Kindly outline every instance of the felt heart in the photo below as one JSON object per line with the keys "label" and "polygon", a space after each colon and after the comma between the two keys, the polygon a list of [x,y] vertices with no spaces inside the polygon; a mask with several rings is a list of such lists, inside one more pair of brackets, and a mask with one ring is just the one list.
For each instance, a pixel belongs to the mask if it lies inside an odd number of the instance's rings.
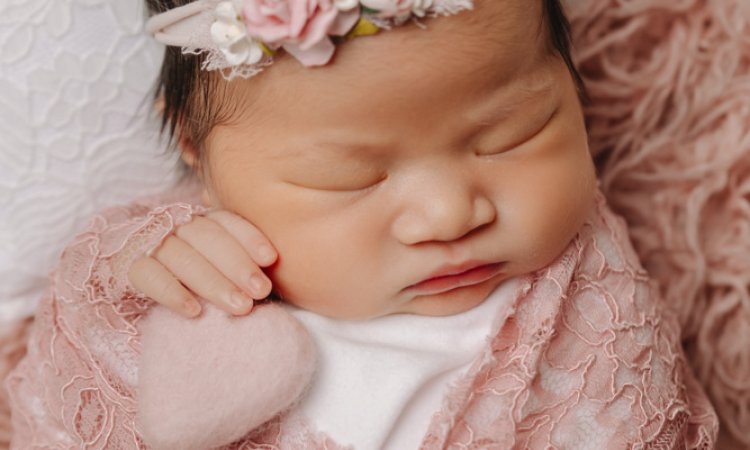
{"label": "felt heart", "polygon": [[145,442],[156,449],[207,449],[231,443],[291,407],[302,394],[312,378],[316,359],[315,345],[303,326],[279,305],[267,304],[256,307],[247,317],[233,317],[210,305],[205,305],[203,314],[197,319],[186,319],[162,307],[155,307],[139,324],[142,351],[139,366],[137,425]]}

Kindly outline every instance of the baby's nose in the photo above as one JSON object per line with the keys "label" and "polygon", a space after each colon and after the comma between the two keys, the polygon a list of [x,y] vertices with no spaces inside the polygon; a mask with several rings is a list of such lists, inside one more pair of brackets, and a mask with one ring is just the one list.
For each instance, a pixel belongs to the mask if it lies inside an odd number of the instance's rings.
{"label": "baby's nose", "polygon": [[431,189],[425,189],[420,192],[412,192],[407,206],[393,223],[393,232],[397,239],[404,244],[409,245],[432,241],[443,242],[455,241],[496,220],[496,208],[491,198],[462,183],[437,183],[441,186],[435,186]]}

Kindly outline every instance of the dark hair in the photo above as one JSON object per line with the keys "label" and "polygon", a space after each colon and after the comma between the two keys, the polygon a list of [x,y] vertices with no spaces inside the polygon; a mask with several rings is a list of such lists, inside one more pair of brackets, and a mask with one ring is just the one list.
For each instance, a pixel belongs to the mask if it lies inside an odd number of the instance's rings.
{"label": "dark hair", "polygon": [[[233,109],[225,107],[234,103],[222,101],[232,95],[227,90],[227,83],[219,82],[220,74],[201,70],[202,57],[190,54],[184,55],[179,47],[167,47],[155,92],[155,98],[159,99],[163,98],[162,125],[162,132],[168,131],[170,142],[189,142],[201,156],[204,152],[205,141],[212,128],[232,117]],[[571,49],[569,23],[559,0],[542,0],[544,17],[549,33],[548,37],[550,50],[558,54],[566,64],[577,86],[580,98],[585,102],[587,98],[583,81],[571,58]],[[194,0],[145,0],[151,14],[157,14],[192,2]]]}

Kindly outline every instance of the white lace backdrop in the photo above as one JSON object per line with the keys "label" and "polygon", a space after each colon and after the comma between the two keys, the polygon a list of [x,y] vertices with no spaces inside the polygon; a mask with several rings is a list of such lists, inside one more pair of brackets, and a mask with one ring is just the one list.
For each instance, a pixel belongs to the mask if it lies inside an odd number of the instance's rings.
{"label": "white lace backdrop", "polygon": [[178,176],[174,155],[167,154],[158,138],[158,124],[149,116],[150,94],[160,64],[162,49],[142,34],[144,8],[142,0],[0,0],[0,322],[11,321],[32,314],[37,300],[42,295],[63,246],[100,209],[160,190],[174,183]]}

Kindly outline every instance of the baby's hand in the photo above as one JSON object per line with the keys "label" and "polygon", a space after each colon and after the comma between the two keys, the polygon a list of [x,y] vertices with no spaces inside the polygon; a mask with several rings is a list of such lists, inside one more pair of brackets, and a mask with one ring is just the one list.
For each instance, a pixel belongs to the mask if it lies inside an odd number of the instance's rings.
{"label": "baby's hand", "polygon": [[251,224],[238,216],[226,211],[214,210],[203,216],[197,216],[188,224],[181,226],[148,256],[137,259],[129,269],[128,276],[134,287],[155,301],[187,317],[196,317],[202,309],[194,293],[230,313],[240,315],[249,313],[254,303],[253,299],[263,299],[271,293],[271,282],[261,269],[274,263],[277,258],[277,253],[265,236]]}

